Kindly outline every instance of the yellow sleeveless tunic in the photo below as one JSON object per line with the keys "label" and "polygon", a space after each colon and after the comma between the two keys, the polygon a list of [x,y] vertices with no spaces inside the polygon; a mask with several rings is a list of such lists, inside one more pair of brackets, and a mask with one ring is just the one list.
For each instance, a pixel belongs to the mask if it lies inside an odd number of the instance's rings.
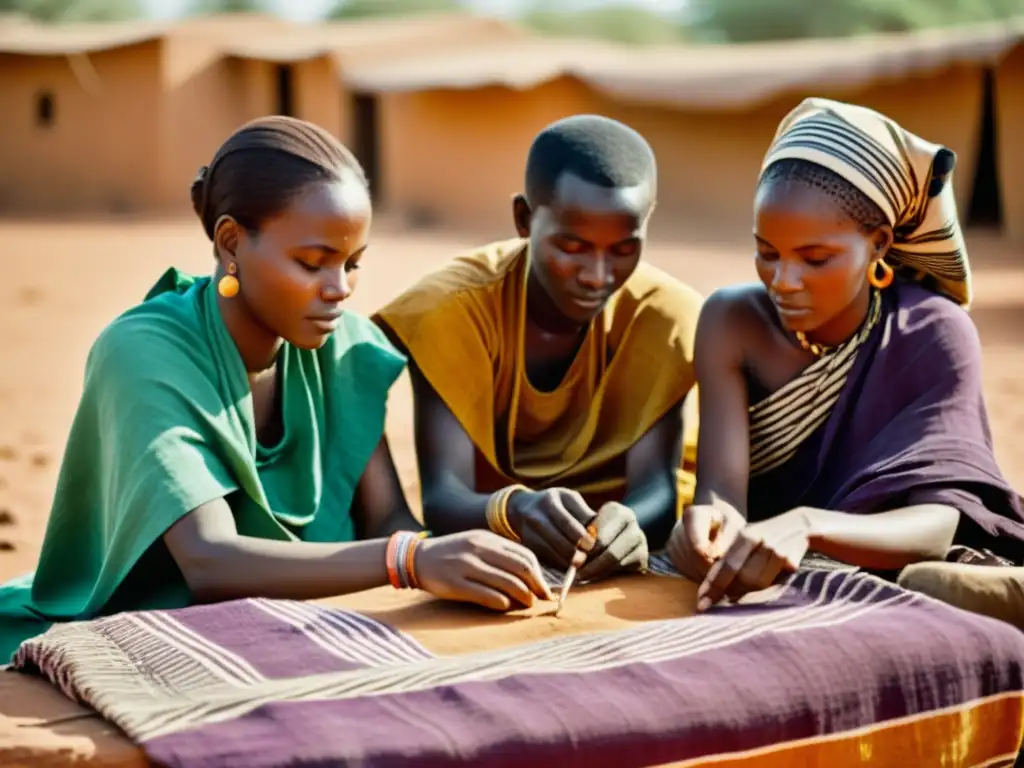
{"label": "yellow sleeveless tunic", "polygon": [[[395,332],[420,370],[468,433],[478,451],[477,486],[483,493],[514,482],[537,488],[558,486],[573,488],[593,499],[621,498],[626,489],[625,454],[652,426],[694,388],[693,343],[702,298],[697,292],[652,266],[642,263],[593,323],[563,382],[554,392],[539,392],[527,381],[524,350],[526,282],[529,259],[527,242],[518,239],[496,243],[459,257],[427,277],[379,311],[375,319]],[[684,454],[678,474],[680,509],[692,500],[697,437],[696,409],[688,402]]]}

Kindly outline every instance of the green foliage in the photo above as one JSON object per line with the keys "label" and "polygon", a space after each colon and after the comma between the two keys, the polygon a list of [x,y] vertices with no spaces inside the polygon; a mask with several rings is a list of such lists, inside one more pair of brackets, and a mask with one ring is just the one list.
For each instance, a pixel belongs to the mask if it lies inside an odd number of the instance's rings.
{"label": "green foliage", "polygon": [[343,0],[330,12],[328,17],[335,20],[356,19],[376,17],[415,15],[427,13],[453,12],[463,10],[461,3],[457,0]]}
{"label": "green foliage", "polygon": [[538,32],[554,36],[594,38],[629,44],[643,45],[676,43],[684,39],[684,29],[670,19],[641,7],[622,2],[582,11],[572,12],[558,10],[559,3],[552,0],[539,0],[522,19],[524,24]]}
{"label": "green foliage", "polygon": [[[538,33],[555,36],[593,38],[637,45],[670,44],[693,39],[728,42],[748,42],[821,37],[838,37],[875,32],[891,32],[1001,20],[1024,15],[1024,0],[805,0],[688,0],[685,20],[670,19],[624,0],[613,0],[605,6],[570,12],[559,0],[536,0],[520,21]],[[110,21],[144,16],[143,0],[0,0],[0,13],[19,13],[42,22]],[[329,15],[329,19],[353,19],[464,11],[463,0],[339,0]],[[190,0],[189,13],[269,12],[266,0]]]}
{"label": "green foliage", "polygon": [[193,0],[189,8],[189,13],[193,15],[237,13],[262,13],[267,11],[265,3],[261,0]]}
{"label": "green foliage", "polygon": [[0,12],[8,12],[21,13],[28,17],[38,21],[50,23],[96,21],[111,21],[137,18],[143,15],[138,0],[1,0],[0,5]]}
{"label": "green foliage", "polygon": [[749,42],[819,37],[837,37],[876,32],[900,32],[923,28],[955,25],[1007,19],[1024,12],[1024,0],[817,0],[813,3],[802,0],[697,0],[696,8],[690,10],[692,25],[699,37],[734,42]]}

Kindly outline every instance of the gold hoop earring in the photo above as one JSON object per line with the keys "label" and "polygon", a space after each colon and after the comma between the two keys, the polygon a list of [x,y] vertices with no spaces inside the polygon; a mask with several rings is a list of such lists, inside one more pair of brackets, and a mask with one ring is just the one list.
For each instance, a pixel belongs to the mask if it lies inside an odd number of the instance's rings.
{"label": "gold hoop earring", "polygon": [[218,282],[217,287],[218,293],[223,297],[228,299],[232,298],[238,294],[240,288],[240,284],[238,279],[235,275],[237,268],[233,262],[229,262],[227,266],[228,274],[224,275]]}
{"label": "gold hoop earring", "polygon": [[894,269],[882,259],[869,265],[867,272],[867,281],[873,287],[879,290],[883,290],[893,283],[894,275]]}

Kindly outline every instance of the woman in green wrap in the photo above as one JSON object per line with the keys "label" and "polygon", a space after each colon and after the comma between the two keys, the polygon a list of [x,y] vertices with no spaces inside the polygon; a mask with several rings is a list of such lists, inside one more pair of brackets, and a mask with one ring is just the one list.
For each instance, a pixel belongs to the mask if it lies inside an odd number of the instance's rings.
{"label": "woman in green wrap", "polygon": [[124,610],[167,609],[198,602],[250,597],[313,599],[386,585],[418,586],[440,597],[477,603],[499,611],[551,597],[532,552],[485,530],[425,540],[400,532],[421,530],[406,504],[383,431],[387,395],[406,362],[369,320],[341,308],[353,291],[367,244],[372,209],[364,175],[354,157],[324,130],[298,120],[272,116],[249,123],[229,138],[192,185],[193,204],[214,247],[216,274],[198,279],[170,269],[140,304],[120,316],[102,332],[89,353],[82,396],[71,430],[36,572],[0,587],[0,662],[51,622],[83,619]]}

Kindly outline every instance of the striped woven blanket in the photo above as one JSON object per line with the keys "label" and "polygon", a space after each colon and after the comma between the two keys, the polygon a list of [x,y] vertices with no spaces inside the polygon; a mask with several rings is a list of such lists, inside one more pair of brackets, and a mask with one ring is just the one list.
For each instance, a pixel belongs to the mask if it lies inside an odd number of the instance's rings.
{"label": "striped woven blanket", "polygon": [[620,768],[662,764],[733,766],[743,765],[1010,766],[1020,748],[1024,721],[1024,635],[1006,624],[964,613],[851,569],[805,568],[783,585],[744,604],[722,607],[699,616],[642,623],[632,629],[577,635],[471,654],[437,656],[408,633],[358,613],[298,602],[254,599],[163,612],[131,613],[56,627],[20,647],[13,667],[43,674],[71,697],[92,707],[127,733],[159,765],[209,768],[331,765],[518,766],[529,764]]}

